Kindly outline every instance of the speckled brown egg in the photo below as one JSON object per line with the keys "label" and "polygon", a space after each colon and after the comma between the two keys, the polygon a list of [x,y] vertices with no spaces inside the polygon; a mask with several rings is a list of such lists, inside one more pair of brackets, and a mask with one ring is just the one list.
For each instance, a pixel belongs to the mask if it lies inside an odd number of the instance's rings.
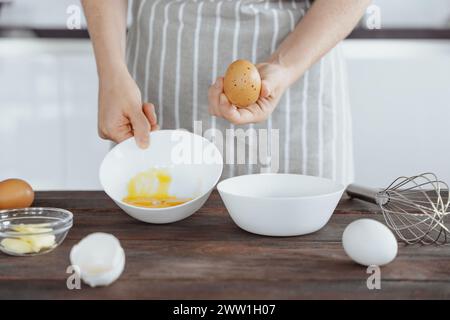
{"label": "speckled brown egg", "polygon": [[246,60],[235,60],[228,68],[225,74],[224,81],[224,92],[229,101],[235,106],[243,108],[255,103],[259,99],[261,88],[261,77],[255,65]]}
{"label": "speckled brown egg", "polygon": [[24,208],[29,207],[32,203],[34,199],[34,192],[32,188],[26,181],[18,179],[8,179],[0,182],[0,209],[7,209]]}

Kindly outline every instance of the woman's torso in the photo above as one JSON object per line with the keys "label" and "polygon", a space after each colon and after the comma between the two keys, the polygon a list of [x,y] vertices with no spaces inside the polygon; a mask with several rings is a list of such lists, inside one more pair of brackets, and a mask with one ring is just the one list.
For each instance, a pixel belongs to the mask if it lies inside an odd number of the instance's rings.
{"label": "woman's torso", "polygon": [[[304,15],[309,5],[308,1],[269,1],[246,0],[241,1],[147,0],[133,1],[133,24],[128,35],[127,56],[129,69],[140,87],[144,100],[156,104],[160,125],[165,129],[182,128],[204,134],[212,127],[217,129],[221,137],[225,163],[225,176],[264,171],[291,172],[328,177],[346,183],[352,180],[351,137],[349,112],[343,64],[339,50],[335,49],[309,69],[284,95],[269,120],[259,124],[234,127],[226,120],[209,116],[207,94],[208,88],[217,77],[223,75],[228,65],[236,59],[245,59],[255,62],[264,62]],[[249,134],[256,133],[251,142],[254,157],[249,161]],[[241,137],[234,140],[234,147],[230,144],[232,132]],[[246,148],[243,153],[241,148],[244,140]],[[272,135],[273,140],[266,138]]]}

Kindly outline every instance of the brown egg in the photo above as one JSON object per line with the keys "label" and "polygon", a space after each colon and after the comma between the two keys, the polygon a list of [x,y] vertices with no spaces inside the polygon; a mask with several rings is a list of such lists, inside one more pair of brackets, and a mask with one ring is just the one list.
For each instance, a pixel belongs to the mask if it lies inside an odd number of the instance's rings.
{"label": "brown egg", "polygon": [[8,179],[0,182],[0,209],[5,209],[24,208],[29,207],[32,203],[34,199],[34,192],[32,188],[26,181],[18,179]]}
{"label": "brown egg", "polygon": [[246,60],[235,60],[228,68],[225,74],[224,81],[224,92],[230,102],[238,107],[244,108],[256,102],[260,96],[261,86],[261,77],[255,65]]}

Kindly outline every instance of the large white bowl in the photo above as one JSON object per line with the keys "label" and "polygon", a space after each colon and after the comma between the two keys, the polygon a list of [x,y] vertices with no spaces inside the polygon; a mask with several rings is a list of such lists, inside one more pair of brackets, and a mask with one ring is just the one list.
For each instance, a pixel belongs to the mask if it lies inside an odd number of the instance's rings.
{"label": "large white bowl", "polygon": [[[100,167],[99,178],[104,190],[115,202],[121,208],[131,216],[139,220],[150,223],[169,223],[181,220],[193,214],[204,204],[221,175],[223,167],[223,160],[220,152],[215,145],[203,137],[181,130],[161,130],[150,133],[150,146],[146,149],[137,148],[134,138],[130,138],[114,147],[105,157]],[[193,198],[193,200],[178,206],[166,208],[145,208],[131,205],[121,201],[127,195],[127,186],[130,179],[140,172],[148,170],[151,168],[163,168],[168,170],[172,177],[172,182],[169,190],[169,194],[182,198]]]}
{"label": "large white bowl", "polygon": [[241,228],[252,233],[270,236],[297,236],[314,232],[322,228],[328,222],[344,191],[344,186],[327,179],[310,176],[291,174],[255,174],[234,177],[220,182],[217,187],[224,203],[233,221]]}

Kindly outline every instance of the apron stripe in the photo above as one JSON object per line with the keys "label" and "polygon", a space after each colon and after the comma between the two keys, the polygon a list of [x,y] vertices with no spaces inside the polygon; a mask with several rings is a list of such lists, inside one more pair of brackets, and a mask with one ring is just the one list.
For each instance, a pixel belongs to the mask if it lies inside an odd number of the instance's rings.
{"label": "apron stripe", "polygon": [[336,164],[337,158],[336,154],[337,150],[337,100],[336,77],[336,63],[335,59],[336,57],[335,50],[332,50],[330,54],[331,54],[330,58],[331,62],[331,97],[332,119],[332,163],[331,161],[332,167],[332,171],[331,176],[332,180],[336,180]]}
{"label": "apron stripe", "polygon": [[347,109],[344,112],[347,118],[347,121],[343,130],[346,132],[345,139],[346,137],[346,145],[347,147],[345,151],[346,152],[345,156],[348,156],[348,160],[346,163],[346,170],[345,174],[346,174],[344,178],[347,184],[353,182],[354,178],[354,163],[353,150],[352,137],[353,133],[351,108],[349,95],[348,82],[348,71],[345,65],[347,63],[343,57],[340,62],[343,64],[344,83]]}
{"label": "apron stripe", "polygon": [[[291,141],[290,136],[291,125],[290,120],[291,116],[290,114],[291,110],[290,106],[291,102],[291,90],[289,87],[286,91],[286,109],[285,128],[286,132],[285,141],[285,153],[284,157],[285,157],[284,169],[285,173],[289,173],[290,149],[290,145]],[[288,10],[288,12],[290,20],[290,32],[294,31],[295,25],[295,20],[293,14],[291,10]]]}
{"label": "apron stripe", "polygon": [[196,24],[194,40],[194,45],[193,78],[193,103],[192,124],[194,129],[194,122],[197,121],[198,115],[197,117],[198,111],[198,64],[199,48],[200,28],[201,30],[202,13],[204,2],[201,2],[198,7]]}
{"label": "apron stripe", "polygon": [[[130,56],[131,46],[132,45],[130,45],[132,41],[131,39],[131,35],[130,34],[127,38],[126,45],[125,60],[128,61]],[[134,34],[135,34],[135,32],[131,33]]]}
{"label": "apron stripe", "polygon": [[[213,55],[212,76],[212,82],[213,84],[218,76],[217,68],[218,66],[218,48],[220,35],[221,19],[221,8],[223,4],[223,2],[219,2],[216,9],[215,24],[214,36],[213,43]],[[215,116],[211,116],[211,128],[214,129],[216,128],[216,118]]]}
{"label": "apron stripe", "polygon": [[158,93],[159,95],[158,99],[159,103],[159,117],[158,122],[162,129],[163,126],[163,112],[164,108],[163,103],[163,99],[164,77],[165,61],[166,51],[167,35],[167,31],[169,20],[168,14],[170,7],[174,2],[167,2],[164,6],[164,20],[162,36],[162,44],[160,61],[159,80],[159,89]]}
{"label": "apron stripe", "polygon": [[318,120],[317,118],[318,124],[318,176],[322,178],[323,172],[323,149],[324,145],[323,140],[323,103],[324,81],[323,73],[324,71],[324,64],[325,56],[320,61],[319,80],[318,103]]}
{"label": "apron stripe", "polygon": [[[303,93],[302,98],[302,174],[309,174],[308,169],[308,147],[307,143],[308,139],[307,130],[308,104],[309,71],[307,70],[304,75]],[[306,9],[309,9],[310,5],[310,1],[306,0]]]}
{"label": "apron stripe", "polygon": [[301,137],[302,141],[302,174],[308,174],[307,168],[308,166],[308,151],[307,140],[308,138],[307,131],[308,101],[308,91],[309,75],[309,71],[306,71],[303,77],[304,83],[303,83],[302,106],[302,133]]}
{"label": "apron stripe", "polygon": [[[130,61],[132,45],[136,40],[136,33],[137,33],[136,29],[138,28],[137,23],[133,23],[130,28],[127,34],[126,45],[126,47],[125,58],[128,63]],[[134,15],[135,11],[135,3],[133,3],[132,6],[132,12]]]}
{"label": "apron stripe", "polygon": [[[233,61],[235,61],[238,57],[238,44],[240,28],[240,9],[241,1],[237,1],[235,7],[235,28],[233,38]],[[229,146],[227,154],[229,153],[229,158],[233,159],[232,160],[232,164],[230,167],[230,177],[234,176],[235,169],[234,162],[235,155],[234,152],[234,141],[233,139],[233,143],[228,142],[228,146]],[[234,131],[234,126],[232,123],[229,128]]]}
{"label": "apron stripe", "polygon": [[[254,13],[255,19],[252,47],[252,61],[254,64],[258,63],[257,53],[257,49],[259,37],[260,21],[259,12],[252,4],[250,7]],[[255,162],[253,150],[256,146],[254,145],[255,141],[253,139],[253,134],[249,134],[249,142],[248,153],[249,151],[248,162],[247,173],[250,174],[253,172],[253,165]],[[249,123],[248,130],[254,130],[254,125]]]}
{"label": "apron stripe", "polygon": [[[348,107],[345,111],[348,120],[347,121],[344,128],[346,141],[346,145],[347,147],[345,151],[346,153],[346,158],[348,155],[348,162],[346,162],[346,176],[342,179],[345,180],[346,185],[354,181],[354,164],[353,149],[352,138],[353,134],[352,129],[352,116],[350,107],[351,107],[350,103],[349,92],[347,85],[346,87],[346,103]],[[344,72],[346,81],[348,81],[347,71],[345,68]],[[342,62],[345,63],[345,61]]]}
{"label": "apron stripe", "polygon": [[181,66],[180,68],[181,62],[181,39],[184,27],[183,17],[184,13],[184,9],[187,2],[183,2],[179,9],[178,15],[179,27],[177,33],[177,44],[176,63],[175,86],[175,124],[176,130],[180,128],[180,86]]}
{"label": "apron stripe", "polygon": [[[346,112],[343,112],[343,131],[341,135],[342,137],[342,142],[343,146],[342,147],[344,151],[345,152],[342,152],[343,157],[342,162],[342,169],[341,169],[344,179],[347,175],[347,161],[346,156],[348,151],[347,150],[347,119]],[[343,81],[345,81],[344,78],[343,62],[341,58],[340,60],[341,60],[339,64],[341,81],[340,80],[341,86],[341,102],[342,106],[345,106],[346,102],[345,97],[346,99],[346,94],[344,85]]]}
{"label": "apron stripe", "polygon": [[151,10],[149,25],[149,30],[148,28],[149,35],[148,46],[146,55],[145,66],[145,72],[144,99],[147,100],[149,99],[148,91],[149,85],[149,75],[151,74],[151,70],[150,60],[152,52],[153,46],[154,23],[155,11],[156,6],[157,6],[161,0],[158,0],[153,3]]}
{"label": "apron stripe", "polygon": [[[279,29],[279,24],[277,10],[273,9],[272,8],[273,22],[273,27],[274,31],[272,39],[271,48],[271,53],[275,52],[277,48],[277,44]],[[270,114],[267,122],[268,146],[268,152],[269,160],[268,158],[269,169],[268,167],[269,172],[271,172],[272,160],[272,141],[271,136],[273,124],[272,121],[272,114]]]}
{"label": "apron stripe", "polygon": [[140,44],[140,32],[141,30],[140,25],[143,8],[146,3],[146,0],[142,0],[138,8],[137,16],[136,21],[137,26],[136,39],[136,45],[132,73],[133,78],[137,77],[136,76],[137,68],[137,62],[139,54]]}
{"label": "apron stripe", "polygon": [[[347,184],[353,182],[354,178],[354,170],[352,140],[352,114],[351,116],[349,93],[347,82],[348,76],[344,58],[340,58],[341,68],[342,66],[341,73],[342,81],[346,81],[342,83],[343,93],[343,102],[346,107],[345,111],[343,112],[345,116],[345,120],[342,131],[343,131],[344,135],[345,146],[343,154],[345,161],[345,167],[344,175],[342,180]],[[340,47],[337,48],[340,50]]]}

